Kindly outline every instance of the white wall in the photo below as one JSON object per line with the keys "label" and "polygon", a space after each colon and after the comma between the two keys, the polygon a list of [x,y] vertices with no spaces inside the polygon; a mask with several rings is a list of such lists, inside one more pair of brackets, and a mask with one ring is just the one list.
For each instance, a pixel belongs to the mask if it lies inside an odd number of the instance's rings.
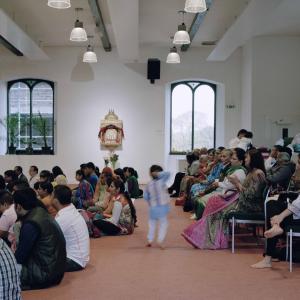
{"label": "white wall", "polygon": [[[0,78],[2,90],[0,94],[0,105],[6,102],[5,89],[5,83],[9,80],[28,77],[45,78],[56,82],[56,120],[57,150],[55,156],[26,156],[4,155],[0,157],[0,173],[17,164],[22,165],[26,171],[31,164],[35,164],[40,168],[50,168],[55,165],[60,165],[72,182],[75,171],[81,162],[94,161],[98,166],[103,167],[103,157],[108,151],[101,151],[97,137],[100,121],[110,109],[114,109],[116,113],[124,123],[125,138],[121,149],[116,151],[120,156],[120,166],[132,166],[138,170],[141,182],[146,182],[148,178],[148,168],[152,163],[164,164],[165,158],[165,138],[170,139],[165,134],[165,92],[170,82],[182,79],[205,79],[216,82],[221,86],[219,97],[226,100],[226,104],[236,104],[235,111],[225,111],[225,123],[224,128],[218,128],[219,144],[223,144],[223,140],[228,141],[240,127],[240,68],[241,56],[239,51],[225,63],[214,63],[205,61],[209,51],[205,50],[191,49],[182,55],[182,64],[175,66],[166,65],[164,61],[168,50],[164,48],[141,48],[141,62],[124,65],[117,57],[116,51],[109,53],[97,49],[99,60],[98,64],[90,65],[81,63],[81,57],[83,49],[75,47],[62,48],[58,47],[50,47],[44,49],[51,59],[46,62],[31,62],[23,58],[4,58],[0,63]],[[161,79],[152,86],[146,79],[146,61],[147,57],[157,57],[162,60]],[[225,103],[221,103],[218,121],[223,127],[222,113]],[[166,168],[172,167],[166,164]]]}
{"label": "white wall", "polygon": [[[271,36],[269,37],[258,37],[253,40],[252,67],[252,127],[254,134],[254,140],[255,144],[260,145],[272,146],[281,135],[282,128],[289,128],[289,136],[293,136],[300,131],[300,37],[291,37]],[[283,120],[281,125],[276,124],[279,120]]]}

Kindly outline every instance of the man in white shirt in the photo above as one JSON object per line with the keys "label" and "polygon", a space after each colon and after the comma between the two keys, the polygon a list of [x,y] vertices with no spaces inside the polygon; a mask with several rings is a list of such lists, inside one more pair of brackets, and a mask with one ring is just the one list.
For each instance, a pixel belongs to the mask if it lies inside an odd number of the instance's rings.
{"label": "man in white shirt", "polygon": [[89,235],[87,226],[83,218],[79,213],[75,207],[71,202],[72,193],[69,187],[62,185],[58,185],[54,188],[53,195],[53,205],[57,210],[58,212],[55,218],[61,229],[64,235],[66,241],[67,261],[66,268],[65,272],[70,272],[82,270],[85,267],[89,260],[90,246]]}
{"label": "man in white shirt", "polygon": [[13,229],[12,228],[16,221],[17,217],[14,206],[13,202],[13,198],[11,194],[9,192],[5,191],[0,191],[0,211],[2,214],[0,218],[0,238],[7,240],[9,232]]}
{"label": "man in white shirt", "polygon": [[35,165],[31,166],[30,165],[29,173],[30,177],[29,182],[30,187],[33,189],[34,189],[34,184],[39,181],[38,170],[37,166],[33,166]]}

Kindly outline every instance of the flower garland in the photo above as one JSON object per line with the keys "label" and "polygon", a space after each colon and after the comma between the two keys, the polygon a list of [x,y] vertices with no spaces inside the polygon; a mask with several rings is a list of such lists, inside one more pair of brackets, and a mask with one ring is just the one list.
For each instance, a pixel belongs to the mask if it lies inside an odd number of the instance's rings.
{"label": "flower garland", "polygon": [[118,132],[116,142],[119,143],[121,142],[120,138],[120,134],[121,132],[121,137],[124,138],[124,133],[123,129],[111,124],[101,128],[100,129],[98,136],[103,143],[106,141],[104,139],[106,131],[109,129],[114,129]]}

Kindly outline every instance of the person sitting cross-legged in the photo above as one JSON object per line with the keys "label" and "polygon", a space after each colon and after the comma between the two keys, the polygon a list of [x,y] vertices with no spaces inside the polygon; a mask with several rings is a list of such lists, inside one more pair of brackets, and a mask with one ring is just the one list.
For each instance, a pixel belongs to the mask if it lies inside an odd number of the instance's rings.
{"label": "person sitting cross-legged", "polygon": [[84,269],[87,264],[89,260],[90,247],[89,234],[87,226],[83,218],[79,213],[75,207],[71,202],[72,192],[70,188],[64,185],[58,185],[54,187],[53,196],[53,204],[58,212],[55,218],[61,229],[64,235],[66,242],[67,259],[65,271],[68,272],[78,271]]}
{"label": "person sitting cross-legged", "polygon": [[15,191],[13,195],[16,213],[22,224],[17,248],[15,254],[16,259],[21,268],[20,275],[22,290],[31,289],[35,289],[46,288],[60,283],[64,275],[66,259],[66,245],[64,236],[59,226],[50,215],[42,203],[37,199],[36,194],[31,188]]}

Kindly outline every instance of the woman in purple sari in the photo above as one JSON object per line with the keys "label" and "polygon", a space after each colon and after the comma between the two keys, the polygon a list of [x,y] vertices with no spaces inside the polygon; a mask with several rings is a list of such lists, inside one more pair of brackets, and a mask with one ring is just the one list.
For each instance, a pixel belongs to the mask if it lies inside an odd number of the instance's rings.
{"label": "woman in purple sari", "polygon": [[[249,172],[244,182],[240,182],[235,176],[228,176],[228,179],[235,185],[236,189],[234,192],[213,195],[209,200],[203,214],[202,218],[185,229],[182,234],[185,239],[196,248],[203,249],[221,249],[228,248],[228,225],[227,214],[234,210],[250,213],[263,212],[263,191],[265,187],[265,172],[263,160],[261,154],[258,150],[254,149],[246,153],[246,167],[248,168]],[[238,160],[236,153],[234,153],[232,163],[236,163],[242,164],[243,160]]]}

